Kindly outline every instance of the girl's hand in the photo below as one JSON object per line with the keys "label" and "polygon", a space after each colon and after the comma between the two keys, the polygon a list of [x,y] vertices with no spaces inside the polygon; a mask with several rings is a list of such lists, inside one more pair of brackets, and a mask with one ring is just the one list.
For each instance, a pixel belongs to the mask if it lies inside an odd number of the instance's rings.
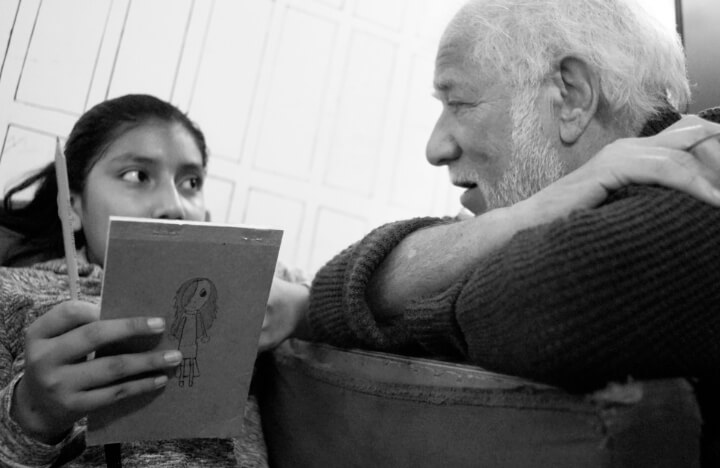
{"label": "girl's hand", "polygon": [[306,328],[305,317],[308,306],[309,292],[307,287],[303,285],[289,282],[275,277],[272,284],[268,301],[267,308],[262,327],[259,342],[259,352],[265,351],[274,348],[288,338],[293,337],[304,338],[309,335]]}
{"label": "girl's hand", "polygon": [[[34,322],[27,330],[25,336],[25,373],[14,390],[11,415],[26,432],[43,442],[52,444],[61,440],[74,423],[91,411],[110,405],[119,400],[155,390],[165,385],[168,377],[161,372],[180,363],[182,356],[178,351],[160,351],[110,356],[86,360],[87,355],[108,344],[133,337],[163,333],[165,323],[161,318],[134,318],[111,320],[99,320],[99,306],[79,301],[58,304]],[[157,374],[133,379],[133,377],[149,372]]]}
{"label": "girl's hand", "polygon": [[720,207],[720,141],[720,125],[708,121],[695,116],[686,116],[664,131],[652,137],[620,139],[608,145],[582,166],[529,198],[513,206],[529,226],[551,221],[566,215],[575,210],[596,207],[605,200],[610,192],[630,184],[652,184],[664,186],[689,194],[702,201]]}

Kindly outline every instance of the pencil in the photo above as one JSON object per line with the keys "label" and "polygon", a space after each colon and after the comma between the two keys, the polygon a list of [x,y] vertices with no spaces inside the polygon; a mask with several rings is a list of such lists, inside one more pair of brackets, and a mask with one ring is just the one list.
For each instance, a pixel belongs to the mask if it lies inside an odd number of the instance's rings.
{"label": "pencil", "polygon": [[58,209],[61,222],[65,256],[68,271],[71,300],[78,300],[79,280],[74,236],[71,219],[70,192],[67,171],[66,160],[62,151],[59,138],[56,138],[55,165],[58,189]]}

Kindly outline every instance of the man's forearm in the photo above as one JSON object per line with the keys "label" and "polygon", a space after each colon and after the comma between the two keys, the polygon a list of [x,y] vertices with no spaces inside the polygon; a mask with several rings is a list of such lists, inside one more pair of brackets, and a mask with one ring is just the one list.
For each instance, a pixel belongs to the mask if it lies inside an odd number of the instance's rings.
{"label": "man's forearm", "polygon": [[440,292],[473,269],[475,263],[506,243],[517,232],[538,223],[538,214],[530,203],[522,202],[511,207],[494,210],[464,221],[424,228],[410,234],[395,247],[372,277],[367,292],[367,300],[376,318],[381,321],[399,315],[412,300]]}

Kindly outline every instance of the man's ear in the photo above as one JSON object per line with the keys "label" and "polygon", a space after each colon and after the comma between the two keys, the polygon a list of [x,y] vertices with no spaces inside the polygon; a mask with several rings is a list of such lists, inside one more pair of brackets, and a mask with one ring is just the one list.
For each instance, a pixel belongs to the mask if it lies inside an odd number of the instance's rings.
{"label": "man's ear", "polygon": [[563,143],[567,145],[572,145],[578,140],[597,113],[599,98],[599,78],[593,69],[583,60],[579,58],[569,56],[561,59],[555,82],[560,90],[560,99],[557,103],[560,137]]}
{"label": "man's ear", "polygon": [[82,201],[81,196],[75,194],[71,194],[70,197],[71,213],[70,211],[71,221],[71,226],[74,232],[80,231],[82,228]]}

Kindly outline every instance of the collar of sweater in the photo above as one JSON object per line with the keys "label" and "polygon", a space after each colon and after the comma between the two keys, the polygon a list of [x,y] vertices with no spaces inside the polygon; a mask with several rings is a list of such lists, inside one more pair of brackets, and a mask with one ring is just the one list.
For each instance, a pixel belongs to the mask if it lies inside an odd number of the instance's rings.
{"label": "collar of sweater", "polygon": [[[77,257],[78,274],[80,278],[94,279],[102,281],[102,268],[98,265],[88,262],[84,247],[77,251]],[[57,274],[64,275],[68,275],[68,269],[65,257],[34,264],[33,267],[40,270],[50,271]]]}
{"label": "collar of sweater", "polygon": [[[652,136],[664,130],[682,118],[682,115],[672,108],[666,108],[659,111],[648,120],[641,131],[638,136],[643,137]],[[699,112],[697,115],[702,118],[716,123],[720,123],[720,107],[714,107]]]}

